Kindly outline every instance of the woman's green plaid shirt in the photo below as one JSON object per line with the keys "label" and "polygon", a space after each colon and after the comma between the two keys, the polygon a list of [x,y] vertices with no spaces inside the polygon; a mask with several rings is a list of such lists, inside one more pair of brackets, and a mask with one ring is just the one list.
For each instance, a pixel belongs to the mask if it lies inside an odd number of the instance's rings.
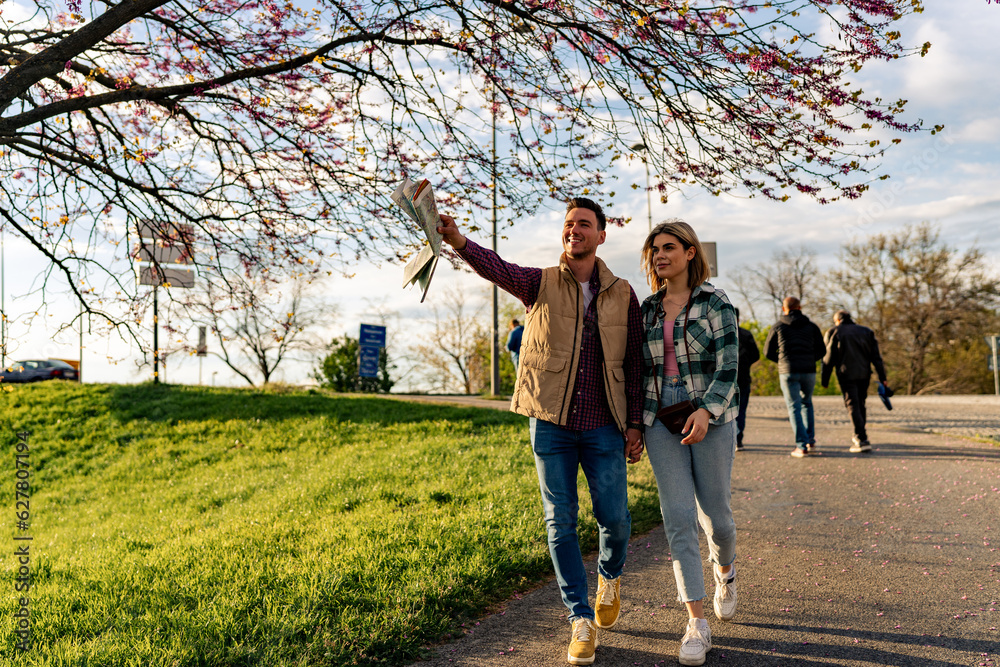
{"label": "woman's green plaid shirt", "polygon": [[[674,345],[679,371],[689,395],[696,408],[705,408],[712,414],[711,424],[718,425],[734,419],[738,410],[737,372],[738,368],[738,343],[737,322],[734,309],[724,292],[707,282],[693,289],[687,327],[686,348],[683,341],[684,321],[683,312],[678,317],[673,328]],[[640,309],[646,338],[643,344],[645,396],[643,417],[646,427],[652,426],[659,405],[655,377],[659,376],[659,387],[663,386],[663,353],[664,312],[661,305],[664,289],[644,299]]]}

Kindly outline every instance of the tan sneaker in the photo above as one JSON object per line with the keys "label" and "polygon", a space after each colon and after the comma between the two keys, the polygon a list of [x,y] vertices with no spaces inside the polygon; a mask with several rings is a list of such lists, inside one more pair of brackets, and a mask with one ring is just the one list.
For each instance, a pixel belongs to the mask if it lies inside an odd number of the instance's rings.
{"label": "tan sneaker", "polygon": [[569,663],[575,665],[589,665],[594,662],[596,650],[598,645],[597,634],[597,629],[592,620],[585,618],[578,618],[572,624],[572,636],[567,657]]}
{"label": "tan sneaker", "polygon": [[596,601],[596,613],[595,624],[602,629],[612,629],[618,620],[621,606],[620,593],[620,577],[606,581],[599,573]]}

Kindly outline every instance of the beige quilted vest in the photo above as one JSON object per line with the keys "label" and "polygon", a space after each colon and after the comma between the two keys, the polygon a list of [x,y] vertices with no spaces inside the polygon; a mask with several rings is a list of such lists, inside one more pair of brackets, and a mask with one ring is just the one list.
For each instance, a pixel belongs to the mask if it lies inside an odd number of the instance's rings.
{"label": "beige quilted vest", "polygon": [[[571,399],[579,364],[582,339],[584,304],[582,289],[563,258],[558,267],[543,269],[538,297],[526,318],[521,346],[518,373],[510,410],[519,414],[540,419],[563,426],[567,423]],[[620,429],[624,432],[627,421],[625,382],[623,367],[627,339],[628,317],[631,290],[628,282],[613,275],[599,257],[596,261],[601,287],[600,293],[595,296],[599,331],[604,356],[602,370],[609,407]]]}

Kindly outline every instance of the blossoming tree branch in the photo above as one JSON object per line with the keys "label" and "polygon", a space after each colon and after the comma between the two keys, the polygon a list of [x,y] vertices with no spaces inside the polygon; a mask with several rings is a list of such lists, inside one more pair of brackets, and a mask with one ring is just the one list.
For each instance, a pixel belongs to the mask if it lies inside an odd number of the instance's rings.
{"label": "blossoming tree branch", "polygon": [[[403,175],[429,176],[444,208],[473,214],[488,207],[494,167],[506,218],[517,221],[552,199],[587,191],[605,202],[614,201],[617,161],[631,156],[628,146],[641,141],[660,190],[699,186],[717,194],[735,189],[783,201],[793,192],[825,202],[858,197],[879,174],[879,158],[888,145],[922,125],[904,118],[905,100],[885,100],[867,94],[851,81],[867,63],[925,54],[929,45],[908,44],[896,24],[922,9],[919,0],[671,1],[655,3],[602,0],[439,0],[284,3],[261,0],[58,2],[6,2],[0,16],[0,221],[6,233],[23,237],[45,258],[41,294],[68,285],[88,319],[131,331],[146,293],[135,284],[130,253],[139,223],[194,230],[198,271],[251,273],[261,268],[272,278],[347,270],[359,260],[403,260],[418,247],[419,231],[402,223],[387,196]],[[500,132],[497,158],[491,153],[490,128],[495,120]]]}

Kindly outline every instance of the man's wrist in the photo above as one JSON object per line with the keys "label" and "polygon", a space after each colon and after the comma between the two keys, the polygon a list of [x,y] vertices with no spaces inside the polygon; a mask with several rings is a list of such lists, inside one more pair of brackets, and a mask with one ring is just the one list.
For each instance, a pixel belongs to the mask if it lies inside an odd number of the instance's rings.
{"label": "man's wrist", "polygon": [[641,422],[627,422],[627,429],[632,429],[637,430],[644,433],[645,425]]}

